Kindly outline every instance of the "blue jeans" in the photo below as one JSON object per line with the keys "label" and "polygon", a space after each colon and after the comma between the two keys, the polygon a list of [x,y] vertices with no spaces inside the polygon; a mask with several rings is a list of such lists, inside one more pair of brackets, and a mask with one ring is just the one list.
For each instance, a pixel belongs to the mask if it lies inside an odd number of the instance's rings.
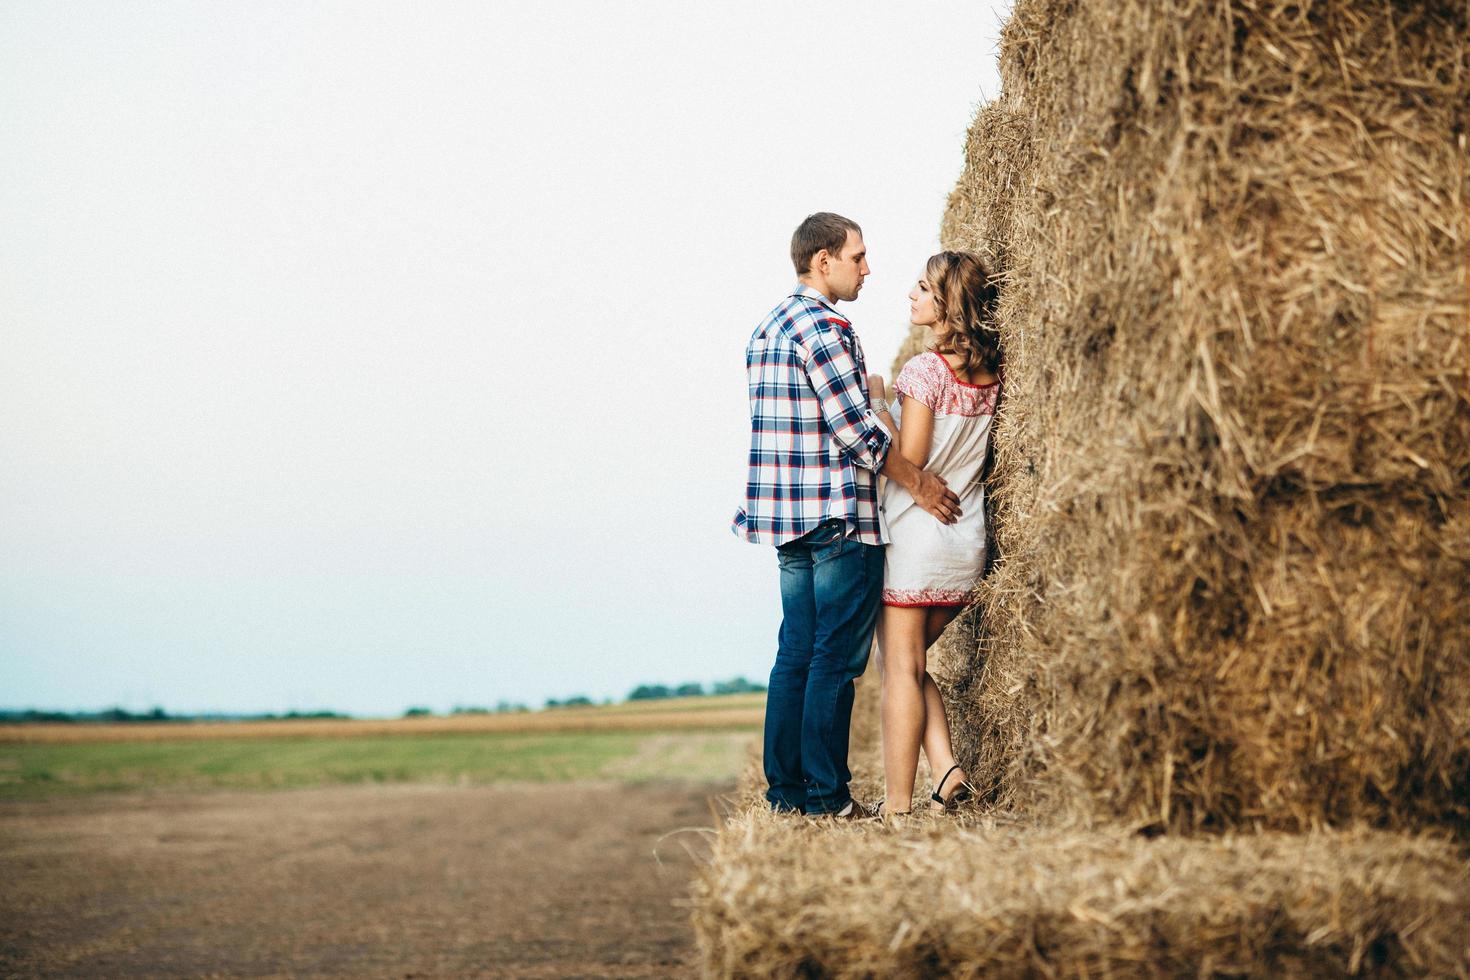
{"label": "blue jeans", "polygon": [[840,811],[849,801],[848,747],[855,678],[865,671],[880,600],[884,565],[884,547],[864,544],[844,536],[846,525],[840,520],[828,520],[804,536],[777,548],[783,613],[776,661],[769,678],[764,731],[764,770],[768,785],[767,798],[773,809],[823,813]]}

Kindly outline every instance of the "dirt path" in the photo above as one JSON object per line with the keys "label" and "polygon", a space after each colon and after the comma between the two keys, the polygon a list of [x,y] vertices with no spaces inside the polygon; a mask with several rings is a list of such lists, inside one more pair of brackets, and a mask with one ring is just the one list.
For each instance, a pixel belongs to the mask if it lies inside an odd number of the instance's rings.
{"label": "dirt path", "polygon": [[695,861],[685,845],[703,854],[706,835],[695,832],[663,837],[680,828],[713,828],[709,798],[727,790],[716,786],[628,786],[608,783],[460,787],[416,784],[331,787],[292,791],[128,794],[0,805],[0,975],[21,977],[320,976],[361,977],[629,977],[691,974],[692,938],[685,901]]}

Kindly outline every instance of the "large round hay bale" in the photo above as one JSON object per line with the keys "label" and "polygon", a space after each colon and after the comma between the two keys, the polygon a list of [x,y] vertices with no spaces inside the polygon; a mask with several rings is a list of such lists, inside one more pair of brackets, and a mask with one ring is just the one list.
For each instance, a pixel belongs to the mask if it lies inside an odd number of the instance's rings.
{"label": "large round hay bale", "polygon": [[977,115],[943,229],[945,245],[984,252],[1002,273],[1008,391],[998,428],[995,503],[1002,562],[979,588],[978,643],[954,642],[958,747],[995,798],[1040,812],[1152,829],[1305,828],[1360,818],[1386,827],[1470,826],[1470,231],[1470,16],[1464,3],[1018,0],[1002,40],[1003,97]]}

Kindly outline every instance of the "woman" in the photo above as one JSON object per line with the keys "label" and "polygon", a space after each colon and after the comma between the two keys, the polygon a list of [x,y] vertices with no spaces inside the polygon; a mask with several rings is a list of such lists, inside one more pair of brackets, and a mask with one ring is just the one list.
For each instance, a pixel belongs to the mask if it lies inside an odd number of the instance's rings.
{"label": "woman", "polygon": [[893,383],[900,423],[886,409],[882,377],[869,379],[880,420],[898,433],[898,450],[910,461],[940,475],[960,497],[961,518],[953,525],[942,524],[919,508],[903,488],[889,480],[883,492],[883,513],[890,528],[878,631],[882,676],[882,727],[886,788],[883,811],[888,814],[910,812],[921,744],[933,773],[941,774],[930,797],[930,809],[943,811],[968,798],[972,790],[954,756],[940,691],[926,668],[926,651],[969,600],[974,583],[984,567],[986,545],[982,475],[1000,383],[1002,356],[995,324],[996,287],[980,259],[971,253],[946,251],[929,258],[924,275],[910,294],[912,323],[934,330],[933,347],[908,362]]}

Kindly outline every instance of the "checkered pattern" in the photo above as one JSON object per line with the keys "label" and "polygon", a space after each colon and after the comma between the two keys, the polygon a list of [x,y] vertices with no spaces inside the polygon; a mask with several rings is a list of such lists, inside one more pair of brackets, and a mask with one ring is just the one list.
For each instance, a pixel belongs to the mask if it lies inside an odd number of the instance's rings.
{"label": "checkered pattern", "polygon": [[877,475],[889,451],[892,439],[871,411],[862,348],[850,325],[817,290],[801,284],[767,316],[749,340],[746,355],[751,415],[751,444],[745,506],[736,513],[731,530],[751,542],[781,545],[810,531],[827,518],[846,520],[849,535],[868,545],[885,543],[878,513]]}

